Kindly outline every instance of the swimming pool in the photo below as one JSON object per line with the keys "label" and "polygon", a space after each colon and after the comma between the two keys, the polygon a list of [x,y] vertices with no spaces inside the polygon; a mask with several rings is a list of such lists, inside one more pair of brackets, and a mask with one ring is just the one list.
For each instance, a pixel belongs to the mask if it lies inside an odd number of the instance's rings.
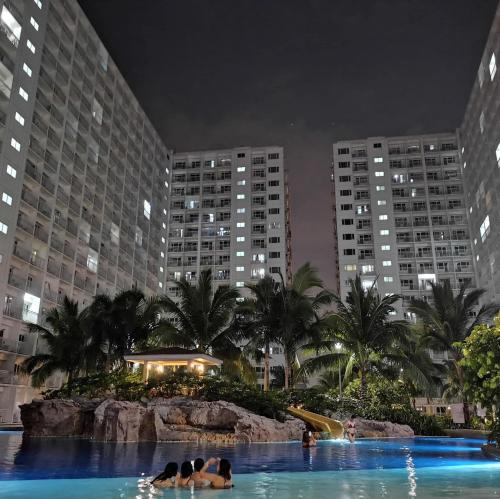
{"label": "swimming pool", "polygon": [[355,445],[339,441],[322,441],[315,449],[302,449],[298,443],[242,444],[231,446],[200,445],[189,443],[149,443],[129,444],[103,443],[65,439],[23,439],[20,432],[0,432],[0,497],[18,498],[39,497],[61,498],[70,497],[101,497],[142,498],[153,497],[149,488],[140,488],[140,478],[158,472],[168,460],[181,461],[198,457],[225,456],[233,463],[236,487],[231,491],[178,491],[165,491],[164,496],[217,498],[229,495],[234,498],[263,497],[320,498],[335,497],[340,499],[363,498],[438,497],[483,498],[500,497],[500,462],[490,461],[482,455],[479,440],[430,438],[371,440],[357,441]]}

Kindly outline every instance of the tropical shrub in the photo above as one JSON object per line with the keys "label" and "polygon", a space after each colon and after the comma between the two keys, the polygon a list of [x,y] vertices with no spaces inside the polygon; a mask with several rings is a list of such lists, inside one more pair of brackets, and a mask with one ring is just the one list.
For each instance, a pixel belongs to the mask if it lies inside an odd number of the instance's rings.
{"label": "tropical shrub", "polygon": [[176,396],[188,396],[209,401],[221,400],[233,403],[260,415],[281,421],[285,420],[288,396],[285,392],[272,391],[264,392],[255,386],[249,385],[239,381],[229,380],[213,376],[199,377],[190,373],[169,373],[162,377],[143,382],[140,374],[133,374],[121,370],[110,373],[102,373],[74,380],[70,383],[65,384],[61,389],[44,393],[45,397],[50,399],[79,397],[91,399],[108,397],[120,400],[137,401],[146,400],[156,397],[170,398]]}

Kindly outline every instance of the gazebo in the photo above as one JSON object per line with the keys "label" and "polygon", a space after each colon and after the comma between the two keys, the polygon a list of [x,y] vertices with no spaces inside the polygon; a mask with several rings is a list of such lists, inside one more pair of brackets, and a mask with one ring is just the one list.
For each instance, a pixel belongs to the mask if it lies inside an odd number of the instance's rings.
{"label": "gazebo", "polygon": [[161,348],[153,349],[141,352],[135,352],[124,356],[125,361],[134,365],[143,364],[143,380],[147,381],[151,370],[154,369],[159,373],[164,372],[165,367],[170,368],[175,371],[179,368],[183,368],[201,375],[205,372],[206,368],[213,367],[218,367],[222,365],[222,360],[200,352],[196,350],[191,350],[178,347],[170,347],[168,348]]}

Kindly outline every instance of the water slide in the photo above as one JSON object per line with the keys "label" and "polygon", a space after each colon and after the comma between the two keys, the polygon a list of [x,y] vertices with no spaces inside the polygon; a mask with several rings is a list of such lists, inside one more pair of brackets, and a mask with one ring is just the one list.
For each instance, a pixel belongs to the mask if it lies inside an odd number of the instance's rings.
{"label": "water slide", "polygon": [[308,423],[317,431],[329,432],[333,438],[344,438],[344,429],[343,424],[339,421],[308,411],[290,406],[287,411],[294,416]]}

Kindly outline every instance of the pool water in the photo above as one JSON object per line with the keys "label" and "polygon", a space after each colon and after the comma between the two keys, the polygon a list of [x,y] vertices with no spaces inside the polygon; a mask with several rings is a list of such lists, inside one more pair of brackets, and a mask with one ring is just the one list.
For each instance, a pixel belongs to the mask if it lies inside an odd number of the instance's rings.
{"label": "pool water", "polygon": [[[119,498],[149,498],[158,496],[214,498],[230,496],[234,498],[262,497],[307,498],[392,498],[415,497],[423,498],[446,497],[478,499],[500,497],[500,463],[486,458],[480,450],[481,441],[470,439],[421,438],[407,439],[361,440],[352,445],[344,441],[321,441],[316,449],[302,449],[298,442],[261,444],[239,444],[231,446],[199,445],[191,443],[148,443],[128,444],[102,443],[73,439],[23,439],[21,432],[0,432],[0,497],[18,498],[45,497],[54,499],[70,497]],[[230,491],[198,490],[178,490],[156,491],[145,484],[145,478],[159,472],[169,460],[180,462],[197,457],[225,456],[233,463],[235,488]]]}

